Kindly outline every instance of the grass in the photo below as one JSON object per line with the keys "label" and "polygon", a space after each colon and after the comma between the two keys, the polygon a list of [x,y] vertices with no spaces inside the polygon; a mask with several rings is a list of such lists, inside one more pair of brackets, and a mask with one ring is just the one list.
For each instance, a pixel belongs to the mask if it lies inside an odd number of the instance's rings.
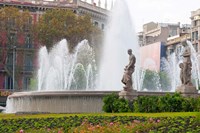
{"label": "grass", "polygon": [[200,116],[200,112],[167,112],[163,113],[94,113],[72,114],[33,114],[35,115],[27,114],[8,114],[0,113],[0,119],[7,119],[24,118],[41,118],[56,117],[54,118],[61,117],[78,116],[137,116],[154,117],[175,117],[179,116],[183,117],[190,116]]}

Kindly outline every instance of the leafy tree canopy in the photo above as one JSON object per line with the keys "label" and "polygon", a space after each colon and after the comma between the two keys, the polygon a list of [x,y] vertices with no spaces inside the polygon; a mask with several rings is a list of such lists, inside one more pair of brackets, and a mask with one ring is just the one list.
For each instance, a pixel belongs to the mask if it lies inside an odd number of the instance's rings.
{"label": "leafy tree canopy", "polygon": [[0,9],[0,30],[2,31],[6,31],[7,33],[11,32],[11,30],[20,33],[18,32],[23,32],[25,29],[25,27],[30,26],[31,15],[30,15],[29,11],[25,11],[21,12],[18,8],[12,7],[5,7]]}
{"label": "leafy tree canopy", "polygon": [[61,40],[61,39],[66,38],[68,42],[69,49],[72,51],[75,46],[81,41],[84,39],[91,41],[92,39],[91,34],[96,30],[91,21],[91,20],[90,16],[87,15],[83,16],[79,16],[75,14],[70,10],[56,9],[52,9],[54,10],[49,10],[44,13],[46,14],[43,14],[36,26],[36,32],[39,40],[42,44],[47,46],[48,49],[50,49],[53,45],[54,44]]}

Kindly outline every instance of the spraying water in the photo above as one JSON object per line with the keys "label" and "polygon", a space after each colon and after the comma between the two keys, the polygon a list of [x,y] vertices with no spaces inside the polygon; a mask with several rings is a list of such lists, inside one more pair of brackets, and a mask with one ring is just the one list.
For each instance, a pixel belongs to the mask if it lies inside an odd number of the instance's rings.
{"label": "spraying water", "polygon": [[[77,89],[79,90],[86,89],[86,85],[89,86],[93,86],[91,81],[86,81],[92,78],[93,76],[93,70],[94,61],[93,63],[94,57],[92,56],[93,52],[91,48],[88,44],[87,40],[84,40],[78,44],[76,48],[74,53],[69,53],[69,51],[67,45],[67,41],[64,39],[54,46],[50,52],[48,53],[46,47],[42,47],[39,52],[39,60],[38,81],[38,91],[45,90],[43,91],[56,90],[66,90]],[[90,66],[89,70],[88,70],[88,66]],[[86,71],[89,71],[87,75]],[[81,84],[83,86],[80,88]]]}
{"label": "spraying water", "polygon": [[[136,68],[134,74],[137,78],[137,74],[139,63],[139,52],[138,54],[139,49],[139,45],[138,45],[135,33],[133,26],[131,17],[128,5],[126,0],[117,0],[114,7],[112,11],[112,15],[106,33],[105,41],[103,47],[103,51],[100,68],[100,72],[99,89],[108,90],[121,90],[122,88],[122,83],[120,82],[122,77],[124,68],[128,63],[128,57],[127,50],[132,48],[133,52],[133,53],[136,57],[137,61],[136,62]],[[136,82],[135,81],[134,86],[139,86],[136,84],[140,82]],[[138,87],[133,87],[136,88]]]}

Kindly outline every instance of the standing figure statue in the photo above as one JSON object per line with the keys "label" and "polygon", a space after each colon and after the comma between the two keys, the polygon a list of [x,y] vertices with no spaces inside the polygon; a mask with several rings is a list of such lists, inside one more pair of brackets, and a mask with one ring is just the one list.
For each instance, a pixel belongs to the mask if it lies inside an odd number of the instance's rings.
{"label": "standing figure statue", "polygon": [[129,63],[126,67],[125,65],[124,72],[124,74],[122,79],[121,82],[125,85],[124,87],[124,91],[132,91],[133,89],[132,85],[133,83],[132,79],[132,75],[135,69],[136,58],[135,57],[132,53],[132,49],[128,49],[129,59]]}
{"label": "standing figure statue", "polygon": [[184,60],[183,59],[183,63],[180,64],[179,67],[181,68],[181,72],[180,75],[181,81],[183,85],[192,85],[191,78],[192,63],[190,57],[191,55],[189,47],[188,49],[187,47],[183,54]]}

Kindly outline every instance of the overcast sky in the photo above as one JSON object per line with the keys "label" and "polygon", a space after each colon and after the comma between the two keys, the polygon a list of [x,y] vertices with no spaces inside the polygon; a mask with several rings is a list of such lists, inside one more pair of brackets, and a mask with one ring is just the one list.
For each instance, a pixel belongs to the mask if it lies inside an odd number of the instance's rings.
{"label": "overcast sky", "polygon": [[[162,23],[166,22],[167,23],[176,23],[181,22],[181,24],[190,24],[191,22],[190,20],[191,12],[200,8],[200,0],[126,0],[124,1],[128,1],[130,10],[132,15],[134,19],[133,19],[135,27],[135,28],[137,32],[142,31],[142,25],[144,24],[152,21]],[[109,4],[110,4],[112,0],[107,0]],[[105,0],[101,0],[103,5]],[[95,0],[96,4],[98,1],[99,0]],[[87,0],[89,1],[91,0]]]}

